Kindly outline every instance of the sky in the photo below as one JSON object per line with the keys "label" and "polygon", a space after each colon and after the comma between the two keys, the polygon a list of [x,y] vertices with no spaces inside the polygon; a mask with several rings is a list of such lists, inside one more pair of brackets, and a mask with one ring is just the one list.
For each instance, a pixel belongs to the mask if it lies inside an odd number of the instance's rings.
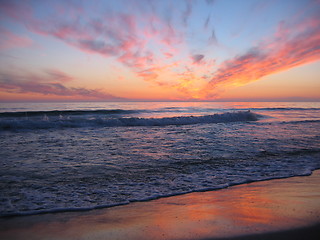
{"label": "sky", "polygon": [[82,0],[0,0],[0,101],[320,101],[320,0],[127,0]]}

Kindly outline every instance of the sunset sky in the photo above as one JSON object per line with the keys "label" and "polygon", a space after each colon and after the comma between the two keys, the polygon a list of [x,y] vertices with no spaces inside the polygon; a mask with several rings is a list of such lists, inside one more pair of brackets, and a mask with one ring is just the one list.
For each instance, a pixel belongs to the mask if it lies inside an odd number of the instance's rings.
{"label": "sunset sky", "polygon": [[103,1],[57,0],[0,0],[0,101],[64,101],[89,100],[93,101],[160,100],[176,101],[181,100],[279,101],[298,100],[320,101],[320,0],[314,0],[135,0],[107,0]]}

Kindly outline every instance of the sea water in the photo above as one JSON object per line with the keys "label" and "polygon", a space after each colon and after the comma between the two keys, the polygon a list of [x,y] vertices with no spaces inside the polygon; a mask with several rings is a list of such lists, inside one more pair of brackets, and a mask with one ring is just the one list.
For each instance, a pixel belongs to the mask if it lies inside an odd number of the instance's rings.
{"label": "sea water", "polygon": [[320,168],[320,103],[248,103],[182,102],[121,102],[105,103],[94,102],[90,103],[1,103],[0,108],[0,216],[33,214],[48,212],[92,209],[118,205],[192,192],[219,189],[238,184],[256,181],[311,174],[313,170]]}

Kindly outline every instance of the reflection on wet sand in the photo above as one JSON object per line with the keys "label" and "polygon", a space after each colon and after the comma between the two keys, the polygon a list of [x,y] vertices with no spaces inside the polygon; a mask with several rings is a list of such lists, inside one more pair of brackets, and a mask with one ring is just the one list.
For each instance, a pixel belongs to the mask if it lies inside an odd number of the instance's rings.
{"label": "reflection on wet sand", "polygon": [[195,193],[165,198],[147,202],[133,203],[128,205],[86,212],[62,213],[0,219],[0,239],[7,239],[196,239],[225,237],[277,231],[297,228],[314,224],[320,222],[320,171],[318,170],[311,176],[276,180],[240,185],[217,191]]}

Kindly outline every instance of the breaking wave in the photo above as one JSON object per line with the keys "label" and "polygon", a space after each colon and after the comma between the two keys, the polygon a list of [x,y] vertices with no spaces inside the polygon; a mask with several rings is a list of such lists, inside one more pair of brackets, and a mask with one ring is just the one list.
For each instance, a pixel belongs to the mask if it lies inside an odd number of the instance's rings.
{"label": "breaking wave", "polygon": [[[7,119],[5,118],[0,120],[0,130],[39,129],[64,128],[95,127],[114,127],[137,126],[157,126],[180,125],[200,124],[211,123],[243,122],[244,121],[257,121],[260,115],[254,113],[249,111],[227,112],[218,114],[199,116],[184,116],[174,117],[152,118],[125,117],[111,118],[105,116],[105,111],[111,111],[107,110],[103,111],[101,110],[98,115],[92,116],[87,116],[83,115],[75,117],[71,115],[65,116],[60,115],[58,116],[44,114],[42,118],[25,118]],[[36,117],[42,115],[37,113]]]}
{"label": "breaking wave", "polygon": [[18,112],[4,112],[0,113],[0,117],[28,117],[45,116],[43,115],[50,116],[62,116],[66,115],[70,116],[79,115],[101,115],[122,114],[131,114],[136,113],[143,112],[143,110],[131,110],[115,109],[112,109],[108,110],[64,110],[58,111],[60,110],[48,111],[38,111]]}

